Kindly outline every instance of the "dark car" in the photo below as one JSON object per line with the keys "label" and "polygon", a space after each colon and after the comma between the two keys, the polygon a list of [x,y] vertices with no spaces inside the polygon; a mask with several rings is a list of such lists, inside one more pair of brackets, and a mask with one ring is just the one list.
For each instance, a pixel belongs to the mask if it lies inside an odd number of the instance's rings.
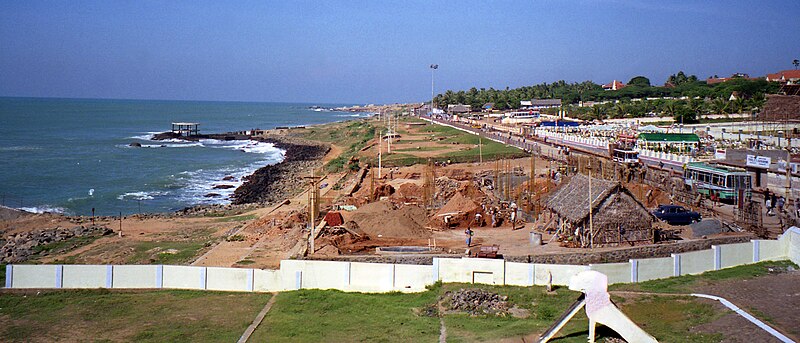
{"label": "dark car", "polygon": [[659,219],[671,225],[687,225],[701,220],[701,215],[696,212],[688,210],[681,206],[675,205],[660,205],[651,213]]}

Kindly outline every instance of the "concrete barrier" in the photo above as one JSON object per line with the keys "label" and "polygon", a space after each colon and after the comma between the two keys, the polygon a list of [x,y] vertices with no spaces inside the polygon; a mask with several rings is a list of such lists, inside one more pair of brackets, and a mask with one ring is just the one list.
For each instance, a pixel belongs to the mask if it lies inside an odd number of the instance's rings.
{"label": "concrete barrier", "polygon": [[637,275],[637,279],[632,282],[640,282],[671,277],[673,276],[674,260],[670,257],[665,257],[663,258],[636,259],[637,269],[636,271]]}
{"label": "concrete barrier", "polygon": [[703,250],[699,251],[676,254],[679,258],[679,272],[676,276],[691,274],[700,274],[707,271],[715,270],[714,250]]}
{"label": "concrete barrier", "polygon": [[517,286],[534,286],[534,281],[535,268],[534,264],[529,263],[525,263],[505,262],[505,284]]}
{"label": "concrete barrier", "polygon": [[186,266],[180,266],[164,265],[163,288],[182,289],[187,289],[202,290],[206,289],[206,267]]}
{"label": "concrete barrier", "polygon": [[207,274],[206,289],[210,290],[227,291],[253,291],[253,269],[230,268],[216,267],[207,267]]}
{"label": "concrete barrier", "polygon": [[719,251],[720,259],[719,268],[727,268],[747,264],[753,262],[753,242],[747,242],[745,243],[730,244],[724,245],[716,246]]}
{"label": "concrete barrier", "polygon": [[161,288],[162,284],[158,274],[160,269],[163,273],[163,266],[157,265],[117,265],[113,267],[112,277],[113,281],[113,288],[126,288],[130,289],[143,288]]}
{"label": "concrete barrier", "polygon": [[[7,275],[5,276],[11,278],[10,288],[61,288],[61,282],[60,277],[61,265],[13,265],[12,268],[13,273],[11,276]],[[59,278],[57,283],[57,277]]]}
{"label": "concrete barrier", "polygon": [[622,283],[626,283],[635,282],[635,280],[632,280],[632,271],[631,262],[626,263],[616,263],[594,264],[589,264],[589,269],[600,272],[607,275],[608,280],[608,284]]}
{"label": "concrete barrier", "polygon": [[766,260],[792,259],[795,263],[800,262],[800,228],[793,227],[777,240],[754,240],[750,242],[715,246],[710,250],[682,253],[663,258],[633,259],[626,263],[593,264],[588,266],[518,263],[495,259],[469,258],[433,258],[433,265],[414,265],[304,260],[283,260],[279,270],[267,270],[213,267],[145,265],[10,265],[6,267],[6,288],[117,288],[138,289],[157,288],[211,290],[249,292],[267,292],[293,290],[303,288],[366,292],[387,292],[391,291],[418,292],[437,281],[448,282],[523,286],[542,285],[567,285],[571,277],[584,270],[591,269],[607,274],[609,283],[639,282],[682,275],[695,274]]}
{"label": "concrete barrier", "polygon": [[63,265],[62,282],[62,288],[109,288],[112,286],[109,285],[111,276],[108,272],[112,266],[98,265]]}

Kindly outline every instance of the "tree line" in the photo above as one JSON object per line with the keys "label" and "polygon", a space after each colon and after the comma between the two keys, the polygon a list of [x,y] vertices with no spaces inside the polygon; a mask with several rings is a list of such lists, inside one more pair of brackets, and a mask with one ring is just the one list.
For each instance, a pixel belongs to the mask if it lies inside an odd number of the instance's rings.
{"label": "tree line", "polygon": [[[779,84],[761,79],[734,78],[725,82],[710,85],[693,75],[688,75],[681,71],[675,74],[670,75],[663,86],[652,86],[649,79],[643,76],[637,76],[631,79],[624,88],[616,90],[604,90],[602,86],[591,81],[568,83],[562,80],[554,82],[503,90],[479,88],[474,87],[466,91],[458,91],[448,90],[434,98],[435,105],[443,109],[452,104],[467,104],[472,106],[473,110],[477,110],[487,103],[494,103],[493,108],[497,110],[519,109],[521,100],[542,99],[561,99],[571,114],[584,119],[597,119],[621,117],[641,117],[652,113],[665,114],[682,119],[685,124],[695,120],[699,115],[713,113],[741,113],[764,105],[765,94],[778,93]],[[572,106],[582,102],[610,102],[592,107],[582,107]],[[644,100],[647,98],[684,98],[688,100],[672,100],[668,99]],[[729,101],[730,95],[736,93],[736,100]]]}

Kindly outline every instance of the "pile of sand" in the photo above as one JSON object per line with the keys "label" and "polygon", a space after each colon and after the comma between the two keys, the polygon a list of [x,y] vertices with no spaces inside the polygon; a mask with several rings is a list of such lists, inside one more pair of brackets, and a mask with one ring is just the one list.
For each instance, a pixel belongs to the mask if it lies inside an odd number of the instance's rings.
{"label": "pile of sand", "polygon": [[373,238],[383,237],[400,238],[426,238],[430,236],[430,231],[424,227],[427,218],[424,210],[417,206],[404,206],[395,210],[391,203],[382,201],[372,202],[361,207],[352,214],[351,219],[357,223],[360,229]]}
{"label": "pile of sand", "polygon": [[397,192],[400,196],[412,198],[411,197],[422,197],[422,188],[416,184],[412,182],[405,182],[398,188]]}
{"label": "pile of sand", "polygon": [[432,225],[444,225],[444,220],[445,216],[451,216],[451,226],[460,227],[464,227],[477,224],[473,222],[476,213],[481,213],[485,216],[482,212],[481,206],[466,196],[461,192],[457,192],[437,213],[432,219]]}

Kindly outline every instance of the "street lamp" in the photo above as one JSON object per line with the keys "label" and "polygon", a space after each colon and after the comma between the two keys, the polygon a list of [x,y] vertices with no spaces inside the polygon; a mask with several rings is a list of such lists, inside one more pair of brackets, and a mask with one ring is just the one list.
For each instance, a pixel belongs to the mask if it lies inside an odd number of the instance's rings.
{"label": "street lamp", "polygon": [[431,104],[430,109],[431,113],[431,117],[433,116],[433,112],[434,106],[433,102],[434,100],[434,71],[438,68],[438,64],[432,64],[430,65],[431,73]]}
{"label": "street lamp", "polygon": [[726,131],[725,127],[724,129],[723,127],[721,130],[721,140],[725,141],[724,140],[724,134]]}

